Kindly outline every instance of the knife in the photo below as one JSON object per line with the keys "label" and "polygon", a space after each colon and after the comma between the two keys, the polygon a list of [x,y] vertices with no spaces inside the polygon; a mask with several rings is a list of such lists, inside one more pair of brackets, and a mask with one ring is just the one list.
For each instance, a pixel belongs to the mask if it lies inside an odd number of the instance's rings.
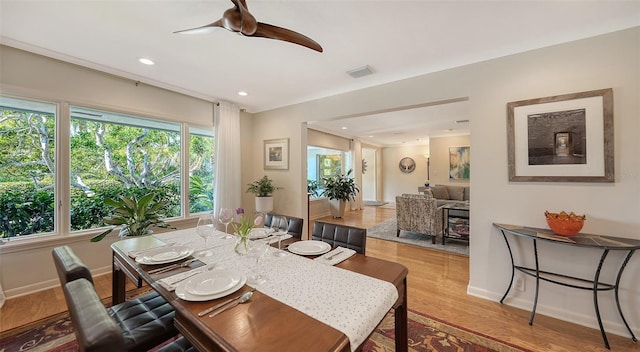
{"label": "knife", "polygon": [[[198,313],[198,316],[201,317],[227,304],[237,300],[244,294],[247,292],[245,292],[242,293],[221,303],[206,309]],[[252,289],[248,292],[252,292],[256,290],[255,289]]]}

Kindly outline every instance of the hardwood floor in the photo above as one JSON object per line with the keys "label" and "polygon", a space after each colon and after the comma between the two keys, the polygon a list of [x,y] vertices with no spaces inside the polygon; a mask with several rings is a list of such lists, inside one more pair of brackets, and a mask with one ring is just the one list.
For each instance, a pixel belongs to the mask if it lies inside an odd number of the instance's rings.
{"label": "hardwood floor", "polygon": [[[537,314],[534,326],[528,326],[529,312],[467,295],[466,291],[469,278],[469,261],[468,257],[372,238],[367,238],[367,255],[401,263],[409,269],[408,282],[408,305],[410,310],[422,312],[453,324],[515,344],[536,351],[577,352],[605,351],[599,331]],[[67,310],[64,299],[60,289],[56,288],[29,295],[8,300],[0,311],[0,332]],[[343,219],[322,218],[318,220],[368,228],[395,215],[395,210],[388,207],[365,207],[364,211],[348,211]],[[640,352],[640,345],[632,343],[631,338],[618,336],[609,333],[608,337],[613,351],[623,352],[632,351]],[[95,278],[97,289],[101,297],[109,297],[111,290],[110,274]]]}

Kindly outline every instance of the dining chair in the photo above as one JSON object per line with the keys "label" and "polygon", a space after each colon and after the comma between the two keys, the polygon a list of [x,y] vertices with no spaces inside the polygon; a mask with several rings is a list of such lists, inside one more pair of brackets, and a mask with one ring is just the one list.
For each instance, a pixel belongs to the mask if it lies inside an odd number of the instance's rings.
{"label": "dining chair", "polygon": [[[135,308],[127,314],[131,316],[130,322],[136,319],[136,324],[122,324],[113,318],[113,312],[104,307],[92,283],[84,278],[79,278],[65,284],[63,290],[76,337],[79,351],[84,352],[131,351],[145,351],[157,345],[156,339],[151,337],[156,334],[163,334],[157,329],[158,324],[149,320],[150,316],[145,317],[146,313],[141,313]],[[193,351],[189,343],[183,339],[179,338],[159,349],[164,352]],[[140,334],[141,331],[136,332],[136,330],[144,330],[144,334]]]}
{"label": "dining chair", "polygon": [[270,228],[274,216],[284,216],[287,220],[287,233],[297,238],[302,238],[303,222],[305,221],[301,218],[295,217],[276,214],[270,213],[265,214],[264,227],[266,228]]}
{"label": "dining chair", "polygon": [[[74,289],[69,292],[70,296],[65,295],[70,312],[75,309],[77,329],[85,329],[86,334],[82,336],[77,336],[79,343],[85,343],[83,351],[146,351],[179,334],[173,323],[175,313],[172,307],[155,291],[138,298],[124,302],[106,309],[98,298],[97,302],[106,313],[93,304],[93,296],[97,297],[93,283],[93,279],[89,269],[68,246],[61,246],[53,249],[52,254],[62,287],[66,289],[66,285],[79,281],[89,283],[91,291],[85,288]],[[100,330],[103,325],[108,328],[115,326],[124,345],[123,349],[114,349],[108,344],[102,347],[102,338],[107,339],[115,333],[107,328],[106,335],[94,330]],[[95,313],[98,318],[84,317]],[[86,304],[87,311],[83,310]]]}
{"label": "dining chair", "polygon": [[314,221],[312,235],[312,240],[319,240],[328,243],[334,248],[340,246],[355,250],[358,253],[365,254],[366,248],[366,229],[338,224],[327,223],[319,221]]}

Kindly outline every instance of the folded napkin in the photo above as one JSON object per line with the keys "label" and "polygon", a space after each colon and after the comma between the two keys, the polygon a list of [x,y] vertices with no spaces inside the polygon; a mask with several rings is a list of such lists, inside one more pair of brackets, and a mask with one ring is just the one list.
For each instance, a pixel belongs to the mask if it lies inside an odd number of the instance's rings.
{"label": "folded napkin", "polygon": [[321,256],[314,259],[314,260],[324,264],[330,265],[334,265],[339,263],[353,256],[357,251],[343,247],[338,247],[333,250],[328,252]]}
{"label": "folded napkin", "polygon": [[159,280],[157,281],[161,286],[169,291],[174,291],[179,283],[186,279],[190,277],[206,271],[213,267],[213,265],[206,265],[188,271],[179,273]]}

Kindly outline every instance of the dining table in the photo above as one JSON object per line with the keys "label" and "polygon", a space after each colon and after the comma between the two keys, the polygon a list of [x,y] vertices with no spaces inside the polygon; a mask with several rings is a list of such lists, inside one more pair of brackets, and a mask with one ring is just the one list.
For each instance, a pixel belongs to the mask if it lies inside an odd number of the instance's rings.
{"label": "dining table", "polygon": [[[343,247],[326,249],[321,253],[292,253],[293,249],[301,239],[285,235],[278,245],[278,236],[255,239],[269,246],[263,255],[239,255],[234,249],[236,237],[214,229],[206,240],[197,235],[195,227],[146,236],[123,239],[112,244],[112,299],[114,305],[125,301],[127,277],[138,287],[148,285],[172,305],[175,311],[174,323],[181,334],[199,351],[357,351],[362,349],[366,340],[388,314],[393,314],[395,333],[395,351],[408,351],[407,278],[408,269],[401,264],[361,254]],[[196,278],[214,276],[214,273],[231,273],[243,279],[231,290],[211,295],[198,296]],[[227,310],[211,309],[215,315],[199,314],[208,308],[218,306],[232,298],[238,303],[238,297],[251,290],[250,299]],[[265,278],[264,282],[253,282],[249,279],[258,273]],[[179,257],[163,259],[172,247]],[[154,261],[146,253],[155,253],[160,260]]]}

